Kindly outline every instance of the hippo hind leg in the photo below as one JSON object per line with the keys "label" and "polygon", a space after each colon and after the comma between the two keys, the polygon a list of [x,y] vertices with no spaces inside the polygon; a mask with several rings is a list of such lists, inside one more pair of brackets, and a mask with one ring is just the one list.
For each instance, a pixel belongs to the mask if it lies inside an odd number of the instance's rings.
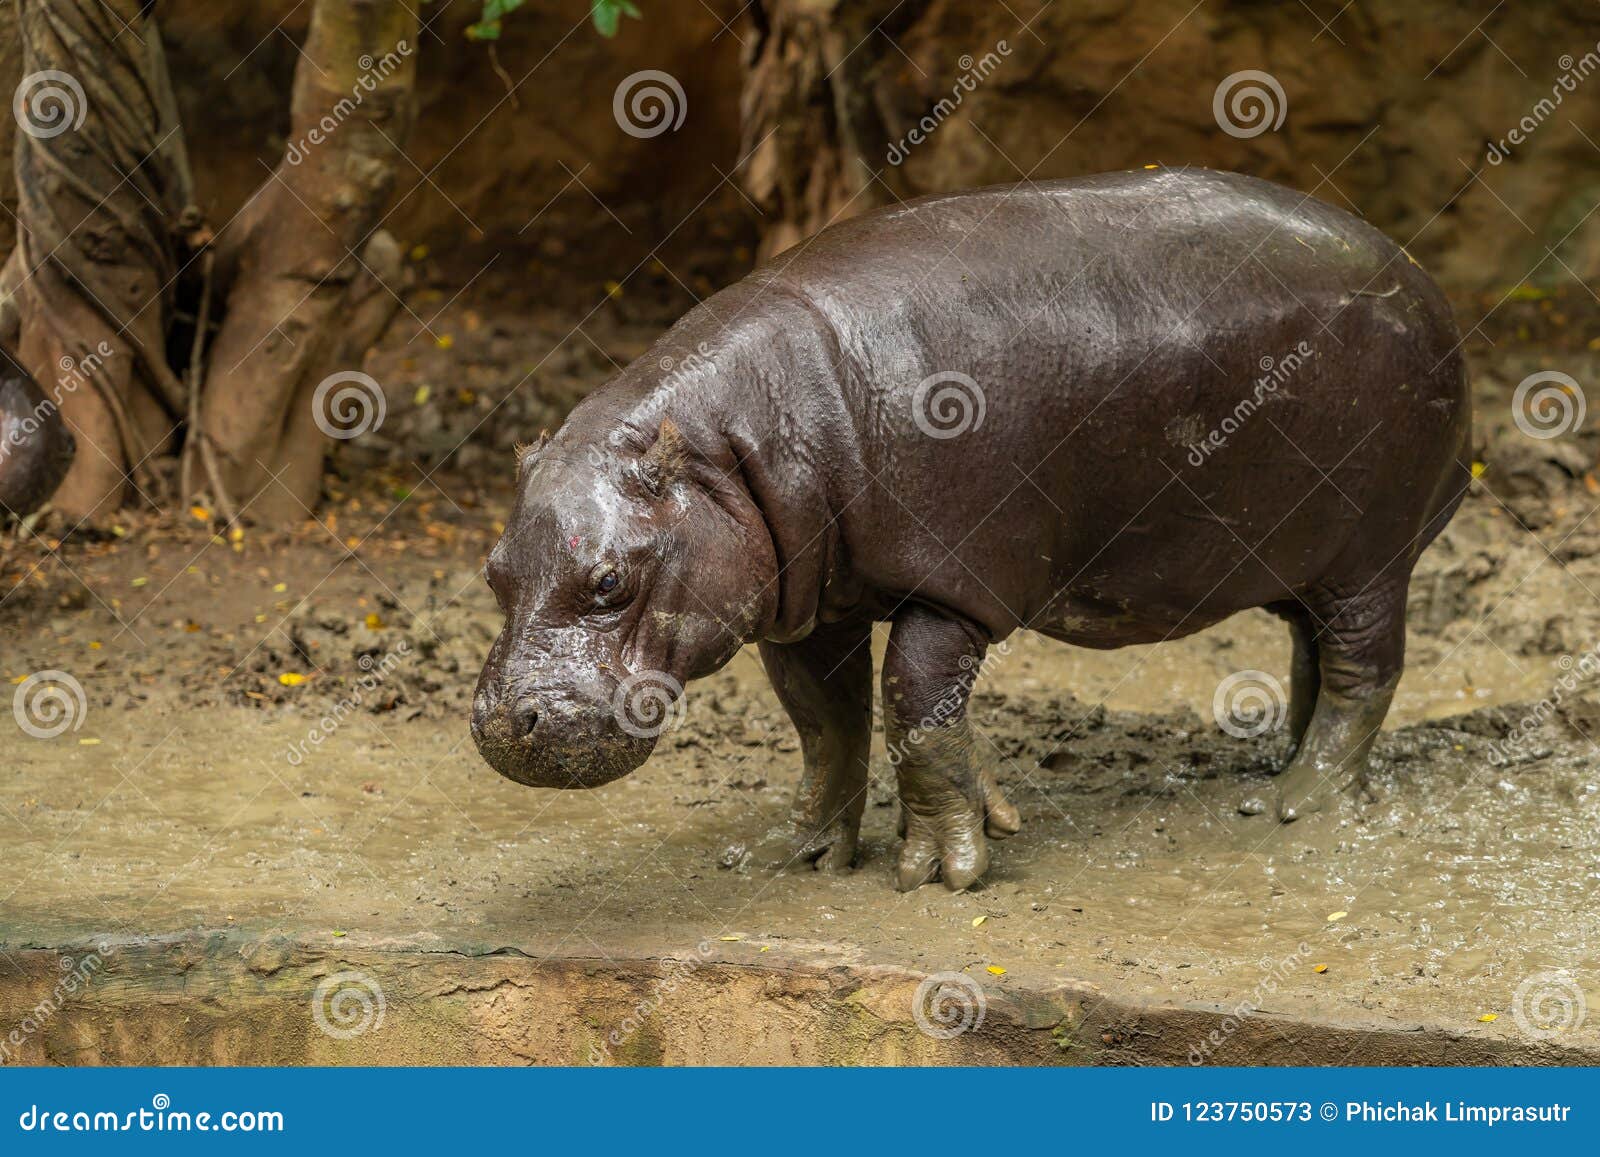
{"label": "hippo hind leg", "polygon": [[846,870],[854,865],[867,788],[871,730],[872,665],[869,621],[821,625],[806,638],[794,644],[759,643],[759,650],[771,683],[800,737],[804,770],[789,817],[753,846],[739,845],[726,850],[724,864],[751,863],[774,871],[804,865],[823,870]]}
{"label": "hippo hind leg", "polygon": [[[1314,706],[1289,763],[1277,781],[1277,816],[1285,823],[1323,808],[1331,797],[1364,776],[1369,755],[1391,703],[1404,664],[1406,578],[1367,584],[1356,583],[1349,594],[1324,589],[1307,598],[1311,624],[1319,622],[1310,645],[1315,650],[1318,682]],[[1291,721],[1296,712],[1291,698]],[[1294,689],[1305,685],[1298,679]]]}
{"label": "hippo hind leg", "polygon": [[1307,607],[1296,600],[1271,605],[1267,609],[1286,621],[1290,628],[1292,646],[1291,679],[1287,717],[1287,727],[1291,741],[1288,757],[1291,761],[1302,741],[1312,718],[1321,683],[1319,663],[1318,623]]}
{"label": "hippo hind leg", "polygon": [[968,701],[987,646],[970,626],[915,604],[895,615],[882,675],[885,736],[891,762],[895,767],[901,807],[902,844],[896,871],[897,888],[905,892],[939,879],[952,891],[965,890],[985,876],[989,861],[986,839],[1004,839],[1020,830],[1020,814],[1000,790],[984,750],[967,717]]}

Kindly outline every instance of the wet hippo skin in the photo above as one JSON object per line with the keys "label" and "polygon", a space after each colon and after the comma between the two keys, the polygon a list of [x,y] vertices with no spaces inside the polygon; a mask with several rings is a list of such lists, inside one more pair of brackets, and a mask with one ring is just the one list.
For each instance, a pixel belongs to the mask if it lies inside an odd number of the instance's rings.
{"label": "wet hippo skin", "polygon": [[41,507],[57,489],[73,459],[76,446],[54,400],[48,399],[33,378],[4,351],[0,349],[0,519],[26,516]]}
{"label": "wet hippo skin", "polygon": [[897,884],[969,887],[988,867],[988,843],[1020,826],[966,717],[967,697],[990,647],[1022,628],[1085,647],[1110,648],[1182,637],[1248,608],[1267,607],[1289,622],[1295,647],[1288,720],[1296,748],[1276,784],[1279,819],[1300,816],[1360,774],[1403,667],[1405,589],[1416,558],[1447,522],[1470,482],[1468,390],[1458,334],[1442,292],[1397,245],[1355,217],[1296,192],[1241,175],[1192,170],[1152,170],[937,195],[834,225],[700,304],[572,414],[554,437],[520,454],[517,499],[485,573],[507,619],[480,678],[471,727],[483,758],[514,781],[547,787],[593,787],[643,763],[688,681],[713,672],[753,640],[803,743],[804,772],[791,820],[751,851],[762,862],[844,868],[855,861],[871,731],[871,623],[892,622],[882,681],[885,732],[903,810]]}

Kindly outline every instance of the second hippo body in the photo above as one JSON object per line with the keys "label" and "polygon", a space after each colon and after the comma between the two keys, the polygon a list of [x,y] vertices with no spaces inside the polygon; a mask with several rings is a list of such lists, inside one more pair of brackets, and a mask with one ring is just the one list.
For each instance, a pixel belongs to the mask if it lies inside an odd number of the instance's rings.
{"label": "second hippo body", "polygon": [[[1024,627],[1073,644],[1107,648],[1184,636],[1247,608],[1268,607],[1290,622],[1296,644],[1289,719],[1298,750],[1281,780],[1280,816],[1291,819],[1361,768],[1401,672],[1406,586],[1416,558],[1449,519],[1470,481],[1468,390],[1459,336],[1443,294],[1394,242],[1355,217],[1302,194],[1248,177],[1198,170],[1154,170],[937,195],[835,225],[699,305],[607,386],[584,401],[530,465],[492,569],[514,588],[551,531],[595,526],[593,471],[618,491],[607,521],[633,524],[592,553],[622,557],[636,536],[653,537],[659,559],[639,615],[660,611],[664,575],[690,586],[683,615],[708,613],[724,627],[688,644],[623,627],[614,654],[621,671],[660,670],[679,682],[719,667],[741,642],[755,640],[805,743],[807,771],[794,817],[772,847],[832,865],[853,861],[866,754],[860,705],[870,714],[870,658],[860,662],[872,620],[894,621],[884,675],[886,733],[897,761],[907,838],[898,873],[902,888],[936,877],[962,888],[987,866],[983,834],[1008,835],[1018,821],[973,744],[963,708],[983,648]],[[536,655],[503,634],[486,667],[474,726],[489,761],[525,782],[561,782],[554,763],[544,776],[535,733],[518,734],[505,705],[548,687],[587,701],[608,685],[566,670],[557,647]],[[698,525],[697,496],[726,511],[737,530],[737,549]],[[679,490],[629,487],[627,473],[663,465]],[[555,631],[567,621],[533,605],[508,610],[508,634],[522,612]],[[742,573],[710,571],[726,556]],[[644,758],[634,745],[615,766]]]}

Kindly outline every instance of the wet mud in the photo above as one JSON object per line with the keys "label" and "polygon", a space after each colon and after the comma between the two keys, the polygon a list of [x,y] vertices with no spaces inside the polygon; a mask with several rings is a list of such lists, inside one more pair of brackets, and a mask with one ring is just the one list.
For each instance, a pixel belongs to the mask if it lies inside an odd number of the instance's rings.
{"label": "wet mud", "polygon": [[[1267,789],[1286,752],[1281,724],[1242,738],[1218,727],[1212,700],[1229,675],[1260,670],[1288,685],[1289,637],[1280,621],[1255,611],[1190,639],[1095,653],[1022,634],[985,665],[972,710],[989,759],[1024,820],[1020,835],[995,846],[987,883],[966,894],[894,892],[895,803],[879,725],[858,869],[839,874],[723,866],[784,816],[801,766],[798,743],[751,652],[690,690],[680,722],[640,772],[594,792],[531,791],[501,779],[478,760],[465,725],[472,684],[499,619],[476,571],[504,512],[509,479],[445,472],[429,482],[350,483],[324,522],[287,537],[230,542],[180,516],[128,525],[126,536],[71,540],[48,558],[8,554],[2,674],[15,683],[45,668],[72,672],[85,690],[80,725],[52,739],[0,738],[0,960],[20,985],[26,953],[111,940],[131,950],[189,936],[243,946],[287,943],[331,959],[364,952],[508,953],[540,964],[677,959],[711,944],[719,961],[748,970],[797,959],[970,976],[1000,1006],[1069,985],[1118,1007],[1249,1009],[1248,1022],[1428,1031],[1491,1045],[1600,1049],[1600,750],[1600,539],[1594,437],[1530,440],[1500,418],[1515,367],[1478,374],[1482,477],[1452,526],[1422,561],[1412,590],[1408,666],[1367,782],[1325,813],[1283,826],[1239,806]],[[1251,1060],[1212,1052],[1194,1026],[1158,1059]],[[1305,1062],[1364,1059],[1358,1042],[1335,1036],[1306,1047]],[[1253,1055],[1293,1061],[1292,1035],[1273,1028]],[[662,1015],[694,1022],[687,1005]]]}

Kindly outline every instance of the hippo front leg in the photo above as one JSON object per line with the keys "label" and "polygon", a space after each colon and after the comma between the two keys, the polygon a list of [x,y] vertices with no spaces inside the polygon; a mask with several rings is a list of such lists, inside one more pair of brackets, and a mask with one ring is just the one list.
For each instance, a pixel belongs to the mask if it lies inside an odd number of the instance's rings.
{"label": "hippo front leg", "polygon": [[871,734],[871,622],[822,624],[803,640],[788,645],[762,641],[758,647],[770,681],[799,734],[805,767],[789,818],[745,854],[736,856],[774,870],[808,864],[824,870],[846,870],[853,866],[866,795]]}
{"label": "hippo front leg", "polygon": [[961,891],[980,880],[989,866],[985,835],[999,840],[1020,829],[1020,816],[1000,790],[981,753],[966,713],[968,700],[987,646],[971,627],[922,607],[910,607],[894,619],[883,672],[883,695],[886,743],[897,772],[904,838],[897,869],[897,887],[904,892],[940,878],[950,890]]}

